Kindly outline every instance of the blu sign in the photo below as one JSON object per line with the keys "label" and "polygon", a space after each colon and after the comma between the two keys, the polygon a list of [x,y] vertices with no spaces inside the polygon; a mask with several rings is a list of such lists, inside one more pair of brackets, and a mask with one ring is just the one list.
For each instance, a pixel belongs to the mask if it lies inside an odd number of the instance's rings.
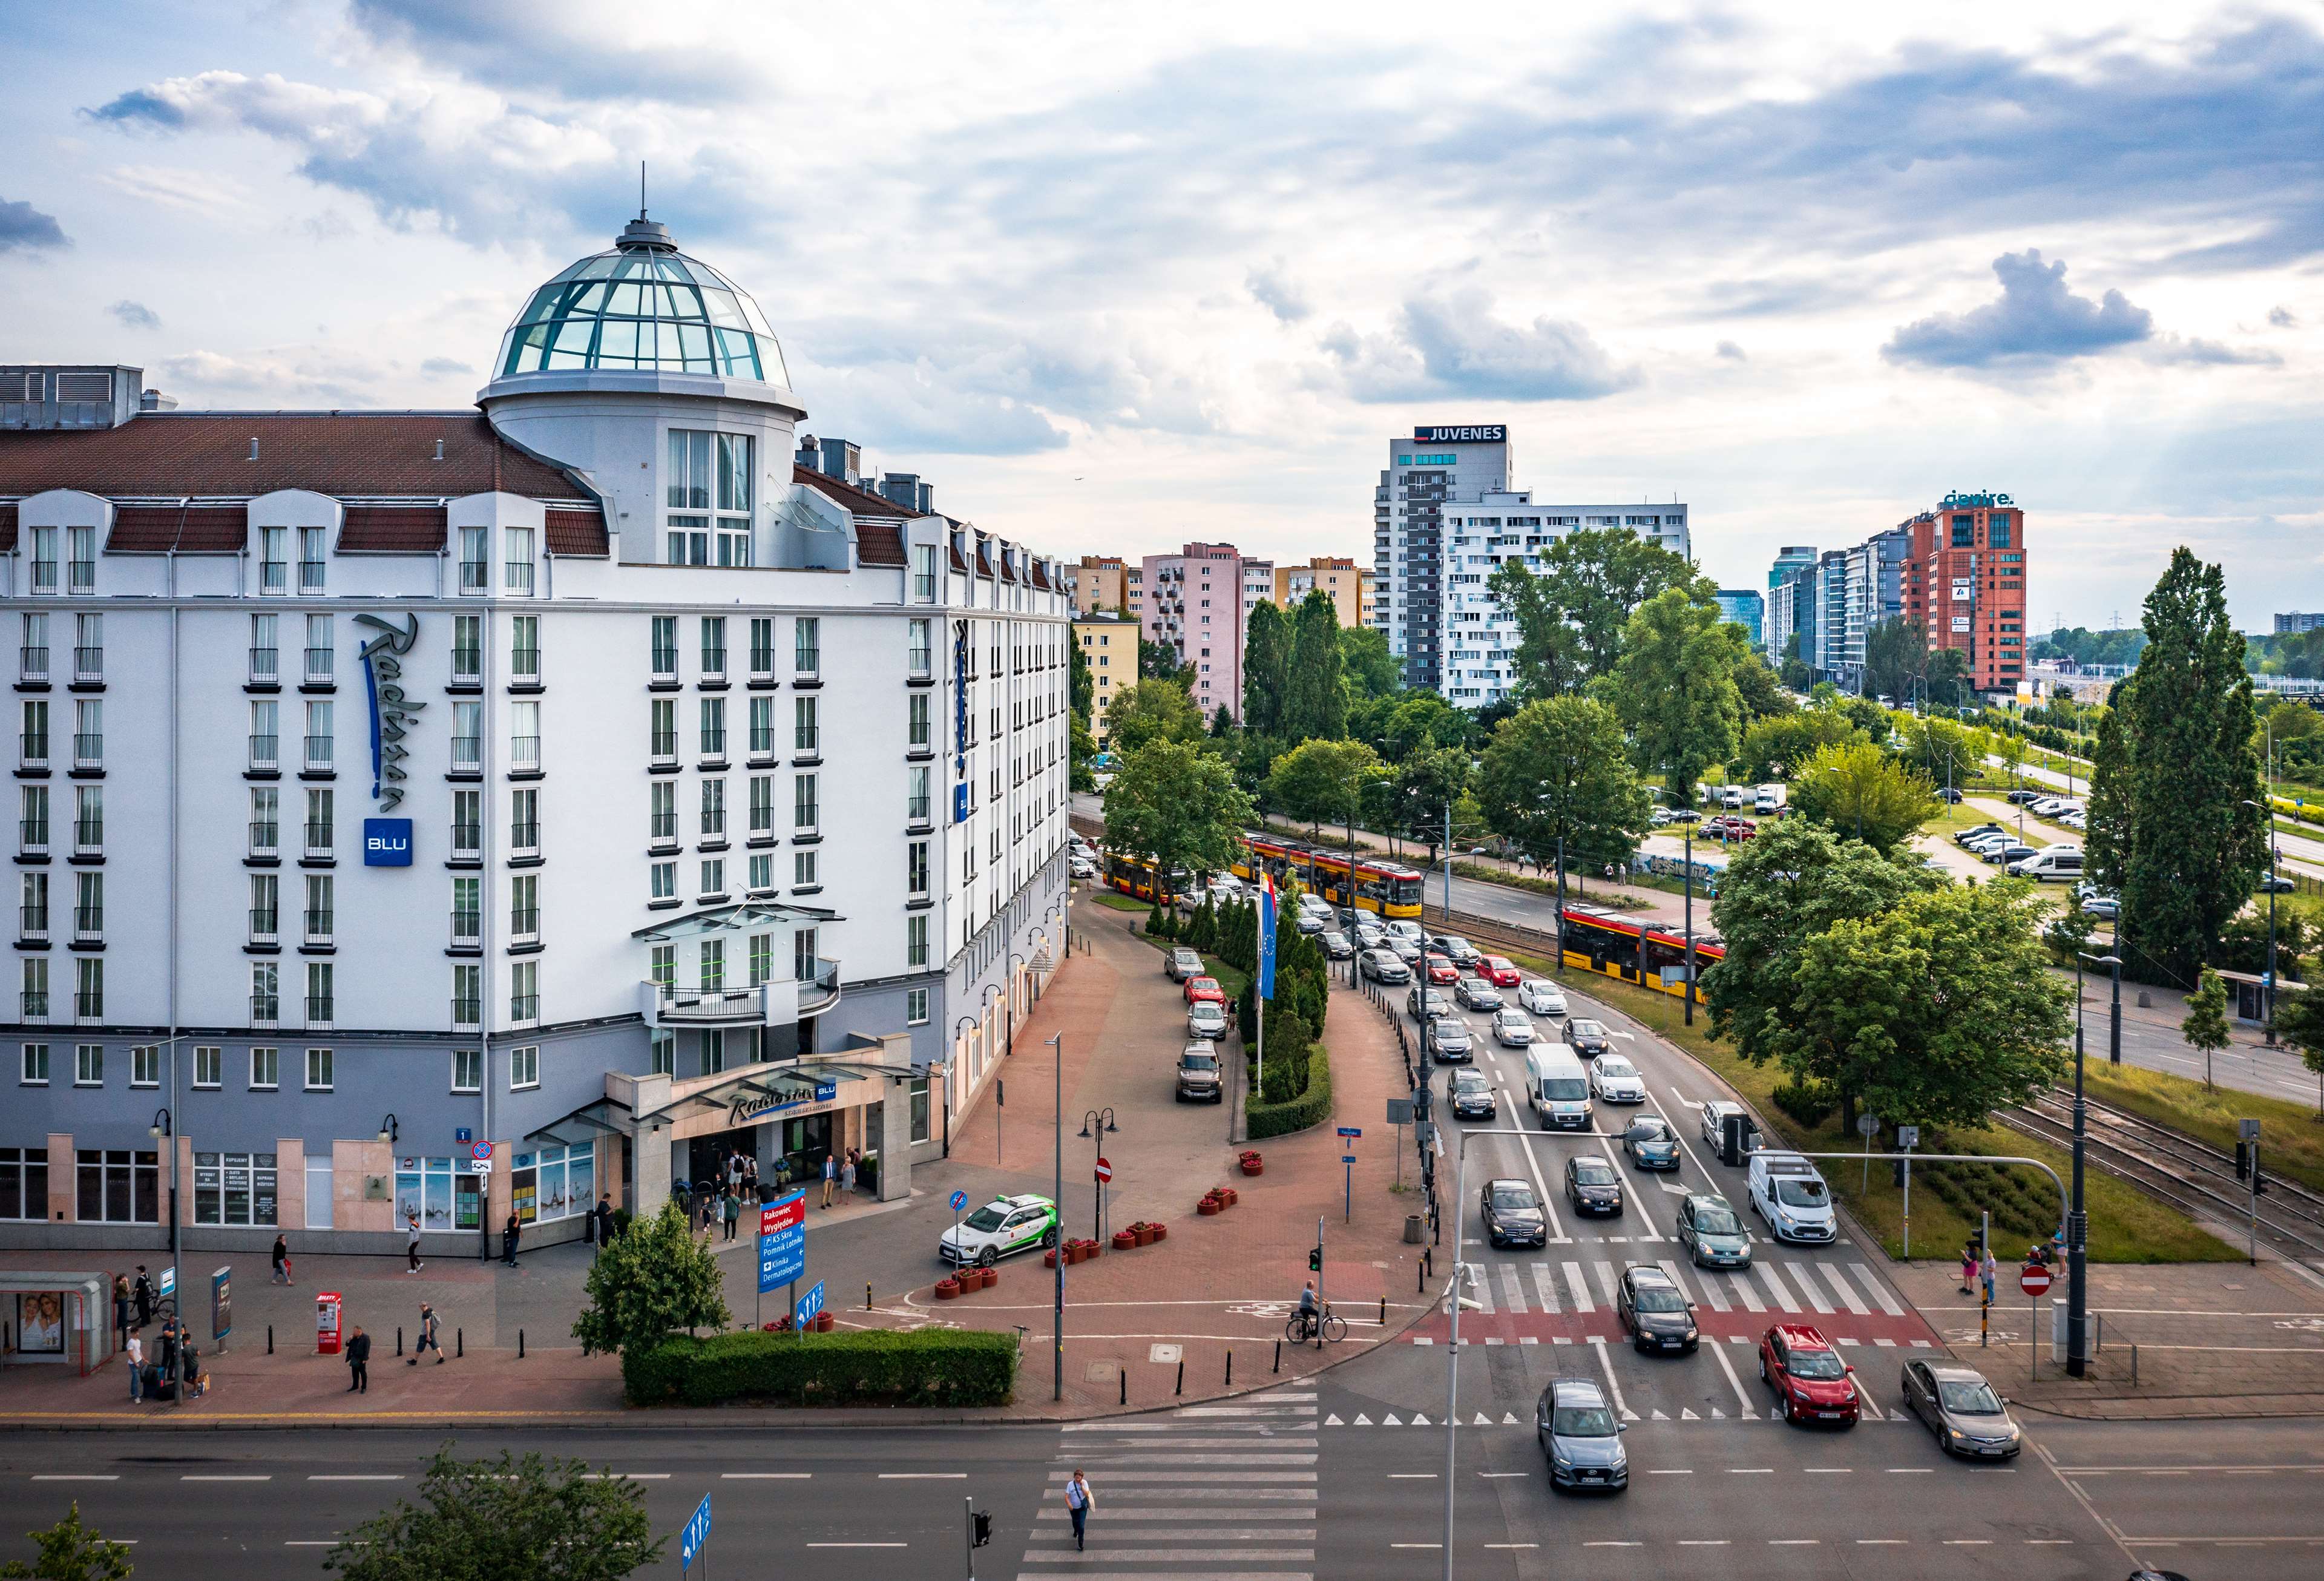
{"label": "blu sign", "polygon": [[364,862],[366,866],[410,866],[412,859],[412,820],[406,818],[364,818]]}
{"label": "blu sign", "polygon": [[1451,443],[1471,442],[1498,443],[1507,441],[1507,426],[1502,424],[1475,426],[1427,426],[1416,427],[1413,436],[1416,440],[1426,443]]}

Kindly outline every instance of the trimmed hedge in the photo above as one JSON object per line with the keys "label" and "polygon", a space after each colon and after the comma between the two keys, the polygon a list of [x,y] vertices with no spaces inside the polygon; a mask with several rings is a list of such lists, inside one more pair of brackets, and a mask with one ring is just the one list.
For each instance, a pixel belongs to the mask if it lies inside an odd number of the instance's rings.
{"label": "trimmed hedge", "polygon": [[1279,1104],[1251,1103],[1247,1105],[1247,1138],[1252,1142],[1306,1130],[1323,1121],[1332,1112],[1332,1083],[1328,1050],[1321,1041],[1310,1044],[1307,1060],[1308,1085],[1305,1092],[1296,1098]]}
{"label": "trimmed hedge", "polygon": [[633,1404],[706,1406],[748,1400],[803,1406],[908,1405],[914,1406],[997,1406],[1010,1402],[1019,1358],[1017,1336],[994,1331],[931,1327],[912,1331],[838,1329],[825,1333],[743,1331],[701,1336],[674,1336],[658,1345],[622,1355],[624,1389]]}

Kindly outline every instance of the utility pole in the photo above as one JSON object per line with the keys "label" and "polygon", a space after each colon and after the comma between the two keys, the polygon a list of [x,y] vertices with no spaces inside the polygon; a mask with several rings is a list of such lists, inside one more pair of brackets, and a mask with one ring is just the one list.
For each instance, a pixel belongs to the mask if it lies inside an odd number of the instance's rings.
{"label": "utility pole", "polygon": [[2069,1265],[2068,1371],[2070,1376],[2080,1378],[2087,1371],[2086,1322],[2087,1216],[2085,1209],[2085,1170],[2087,1116],[2084,1089],[2084,1060],[2080,980],[2083,962],[2109,965],[2114,977],[2114,1053],[2119,1061],[2119,991],[2121,962],[2118,956],[2093,957],[2078,952],[2074,1096],[2072,1108],[2071,1194],[2067,1229]]}
{"label": "utility pole", "polygon": [[[1064,1278],[1065,1263],[1061,1207],[1054,1249],[1055,1286],[1053,1317],[1053,1401],[1062,1401]],[[1062,1031],[1047,1040],[1055,1057],[1055,1182],[1052,1200],[1062,1205]]]}
{"label": "utility pole", "polygon": [[1682,826],[1684,848],[1685,942],[1683,995],[1684,1022],[1689,1026],[1693,1025],[1695,996],[1695,950],[1692,920],[1692,822]]}

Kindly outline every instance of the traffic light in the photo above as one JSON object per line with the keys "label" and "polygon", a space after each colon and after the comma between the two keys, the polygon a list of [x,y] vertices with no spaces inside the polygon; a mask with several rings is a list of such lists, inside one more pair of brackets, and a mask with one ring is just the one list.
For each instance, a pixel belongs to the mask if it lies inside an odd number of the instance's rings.
{"label": "traffic light", "polygon": [[972,1513],[972,1534],[973,1547],[981,1548],[989,1545],[991,1539],[991,1517],[989,1512],[976,1512]]}
{"label": "traffic light", "polygon": [[1892,1160],[1892,1183],[1901,1190],[1904,1185],[1905,1174],[1905,1164],[1902,1159]]}
{"label": "traffic light", "polygon": [[2262,1171],[2259,1152],[2259,1144],[2255,1142],[2251,1144],[2251,1163],[2254,1196],[2267,1194],[2269,1188]]}
{"label": "traffic light", "polygon": [[1323,1249],[1320,1244],[1311,1249],[1308,1261],[1308,1266],[1311,1271],[1320,1272],[1323,1268]]}
{"label": "traffic light", "polygon": [[2238,1181],[2247,1181],[2250,1176],[2252,1161],[2251,1156],[2252,1143],[2239,1141],[2236,1146],[2236,1176]]}

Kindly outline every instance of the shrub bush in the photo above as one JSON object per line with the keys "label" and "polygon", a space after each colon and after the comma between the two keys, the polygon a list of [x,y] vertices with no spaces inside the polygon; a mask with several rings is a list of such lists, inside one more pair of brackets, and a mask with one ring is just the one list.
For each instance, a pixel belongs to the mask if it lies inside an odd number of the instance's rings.
{"label": "shrub bush", "polygon": [[[1262,1102],[1250,1105],[1247,1111],[1247,1135],[1250,1141],[1296,1133],[1316,1125],[1331,1114],[1332,1086],[1328,1050],[1319,1044],[1312,1048],[1307,1059],[1307,1087],[1299,1096],[1280,1103]],[[1271,1073],[1276,1062],[1270,1058],[1268,1063]]]}
{"label": "shrub bush", "polygon": [[927,1328],[909,1332],[837,1329],[827,1333],[724,1333],[705,1336],[676,1336],[623,1356],[624,1388],[633,1404],[705,1406],[747,1400],[809,1406],[900,1405],[1000,1406],[1010,1401],[1019,1355],[1015,1335],[974,1329]]}
{"label": "shrub bush", "polygon": [[1837,1105],[1836,1097],[1821,1084],[1802,1084],[1787,1082],[1774,1087],[1771,1096],[1777,1107],[1803,1126],[1812,1130],[1821,1125]]}

